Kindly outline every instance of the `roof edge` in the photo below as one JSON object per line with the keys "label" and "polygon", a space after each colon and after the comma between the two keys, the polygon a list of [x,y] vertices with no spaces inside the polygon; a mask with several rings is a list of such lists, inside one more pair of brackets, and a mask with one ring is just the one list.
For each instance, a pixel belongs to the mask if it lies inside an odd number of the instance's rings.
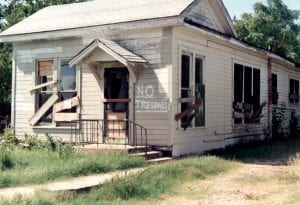
{"label": "roof edge", "polygon": [[281,56],[275,53],[258,46],[251,44],[247,42],[236,37],[230,36],[232,35],[226,34],[221,32],[202,25],[189,19],[186,18],[182,21],[184,21],[183,25],[187,24],[194,27],[201,29],[210,33],[213,34],[220,36],[232,42],[233,44],[235,41],[235,45],[242,47],[242,44],[245,48],[246,47],[249,49],[255,49],[258,51],[263,52],[260,54],[263,54],[268,57],[271,58],[279,60],[286,63],[292,64],[295,68],[299,68],[300,70],[300,63],[294,61],[283,56]]}
{"label": "roof edge", "polygon": [[[0,42],[11,42],[9,43],[17,42],[37,40],[45,40],[58,38],[77,37],[81,37],[85,35],[89,35],[92,33],[110,33],[113,26],[114,32],[118,32],[123,30],[127,30],[144,29],[156,27],[173,26],[179,25],[181,21],[178,14],[175,16],[161,17],[157,18],[137,20],[125,22],[116,23],[99,25],[88,26],[75,28],[61,29],[62,30],[45,31],[32,33],[28,33],[8,35],[0,35]],[[148,21],[147,25],[143,24]]]}

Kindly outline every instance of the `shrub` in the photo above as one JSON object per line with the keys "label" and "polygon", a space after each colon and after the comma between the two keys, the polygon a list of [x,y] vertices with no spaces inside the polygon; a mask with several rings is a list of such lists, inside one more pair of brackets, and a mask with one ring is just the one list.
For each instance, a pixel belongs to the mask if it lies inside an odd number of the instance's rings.
{"label": "shrub", "polygon": [[25,134],[25,142],[31,147],[29,148],[38,149],[42,149],[44,148],[44,144],[41,139],[37,138],[39,137],[35,135],[29,135]]}
{"label": "shrub", "polygon": [[12,152],[9,147],[5,144],[1,144],[0,147],[0,169],[2,170],[9,169],[13,168],[14,164],[12,157],[12,153],[10,152]]}
{"label": "shrub", "polygon": [[12,133],[11,129],[5,129],[4,133],[0,136],[0,142],[1,144],[12,145],[16,145],[18,141],[17,139]]}

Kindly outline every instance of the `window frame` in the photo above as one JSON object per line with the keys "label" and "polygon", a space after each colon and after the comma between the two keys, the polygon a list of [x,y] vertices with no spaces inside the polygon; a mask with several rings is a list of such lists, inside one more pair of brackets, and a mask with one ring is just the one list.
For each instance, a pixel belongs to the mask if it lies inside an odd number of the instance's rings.
{"label": "window frame", "polygon": [[[191,104],[195,103],[195,80],[196,74],[195,76],[196,70],[196,59],[199,58],[202,60],[202,82],[205,87],[204,90],[204,103],[205,105],[206,97],[206,68],[206,64],[205,56],[200,53],[202,52],[198,52],[194,50],[181,48],[179,54],[179,64],[178,68],[179,74],[179,81],[178,86],[179,84],[178,92],[179,94],[178,99],[182,99],[181,96],[182,87],[181,87],[182,67],[182,56],[185,55],[189,56],[190,61],[189,76],[189,84],[191,88],[192,97],[191,98],[192,100],[186,103],[191,103]],[[191,126],[187,128],[189,129],[201,129],[206,128],[207,124],[206,115],[206,107],[204,104],[204,126],[195,126],[195,117],[193,118]],[[181,111],[183,102],[178,102],[178,109],[180,113]],[[178,126],[179,130],[183,130],[182,126],[181,125],[181,120],[178,121]]]}
{"label": "window frame", "polygon": [[[277,105],[278,103],[279,98],[278,87],[278,73],[274,73],[273,71],[272,75],[272,105]],[[276,102],[274,102],[274,93],[273,91],[275,91],[274,86],[275,88],[274,83],[274,77],[273,79],[274,75],[276,78],[276,96],[277,94],[276,98]]]}
{"label": "window frame", "polygon": [[[261,88],[262,82],[262,71],[261,66],[250,63],[243,61],[237,60],[233,60],[232,63],[232,102],[235,102],[235,65],[241,65],[243,68],[243,76],[242,95],[242,101],[244,104],[245,100],[245,68],[251,68],[251,94],[253,97],[254,87],[254,69],[258,70],[259,72],[259,80],[260,78],[259,84],[260,82],[259,87],[260,91],[259,92],[259,105],[261,105],[262,99],[262,86]],[[261,120],[258,121],[260,122],[246,123],[244,118],[240,119],[243,121],[240,123],[236,123],[235,120],[234,115],[232,115],[232,124],[235,126],[253,125],[257,124],[261,124]],[[232,111],[234,112],[234,107],[232,107]]]}
{"label": "window frame", "polygon": [[[289,77],[289,82],[288,80],[289,85],[289,89],[288,100],[289,104],[293,106],[298,105],[300,100],[299,101],[300,95],[299,97],[300,89],[300,83],[299,79],[293,78],[294,77]],[[293,82],[298,82],[298,101],[297,103],[295,99],[295,102],[291,102],[290,98],[291,92],[291,86],[290,86],[291,84],[291,80],[295,81]],[[294,89],[295,91],[295,86]],[[296,94],[295,92],[294,94]]]}
{"label": "window frame", "polygon": [[[35,63],[35,85],[38,80],[39,75],[38,72],[38,62],[43,61],[53,61],[53,81],[56,82],[54,86],[53,85],[53,89],[52,93],[57,93],[60,99],[60,91],[61,67],[61,62],[65,60],[65,61],[69,61],[70,59],[71,58],[61,57],[63,58],[58,57],[59,58],[55,57],[51,58],[36,58]],[[56,123],[53,118],[53,115],[52,117],[52,123],[38,123],[34,126],[31,126],[35,129],[47,129],[51,128],[64,129],[69,129],[71,125],[68,122],[68,125],[65,125],[67,123],[63,123],[64,125],[58,125],[62,123]],[[77,66],[73,66],[75,67],[75,74],[76,74],[75,78],[76,82],[76,86],[74,91],[73,90],[61,91],[63,92],[76,92],[76,96],[80,96],[80,72],[77,68]],[[34,103],[34,107],[35,113],[39,108],[38,103],[38,97],[35,96],[38,95],[39,91],[36,91],[34,95],[33,96]],[[76,106],[76,112],[80,112],[80,106]]]}

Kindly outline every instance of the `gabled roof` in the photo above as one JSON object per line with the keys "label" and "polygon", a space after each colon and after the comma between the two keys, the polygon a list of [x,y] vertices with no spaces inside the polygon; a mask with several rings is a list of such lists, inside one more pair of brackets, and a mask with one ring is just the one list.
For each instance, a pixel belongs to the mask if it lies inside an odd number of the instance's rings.
{"label": "gabled roof", "polygon": [[95,49],[99,48],[115,59],[122,63],[122,64],[126,66],[130,63],[147,63],[147,61],[143,58],[139,56],[124,48],[115,42],[113,41],[96,39],[93,41],[76,55],[69,62],[71,66],[72,66],[77,64],[92,53]]}
{"label": "gabled roof", "polygon": [[1,33],[0,35],[11,35],[31,33],[76,28],[100,25],[112,24],[124,22],[165,17],[177,16],[194,1],[192,0],[95,0],[89,2],[60,5],[47,7],[37,12],[24,20]]}
{"label": "gabled roof", "polygon": [[[187,10],[193,10],[190,8],[205,2],[214,6],[220,16],[217,16],[220,21],[226,20],[225,26],[233,24],[227,12],[219,12],[225,10],[223,3],[216,3],[222,0],[95,0],[89,2],[60,5],[47,7],[39,11],[15,25],[0,33],[0,42],[2,37],[39,33],[46,32],[57,31],[107,25],[144,20],[172,17],[186,17],[189,12],[184,12]],[[234,35],[234,30],[232,26],[233,30],[229,31],[229,34]],[[197,13],[200,15],[201,10]],[[226,33],[229,29],[225,29]],[[212,5],[211,2],[215,2]]]}

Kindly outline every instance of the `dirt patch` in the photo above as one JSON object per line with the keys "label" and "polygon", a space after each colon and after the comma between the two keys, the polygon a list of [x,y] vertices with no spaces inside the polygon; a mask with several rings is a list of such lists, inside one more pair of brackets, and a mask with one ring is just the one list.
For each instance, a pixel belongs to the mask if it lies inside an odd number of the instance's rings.
{"label": "dirt patch", "polygon": [[[181,190],[178,190],[178,195],[165,198],[160,204],[186,204],[209,205],[241,205],[286,204],[285,201],[292,195],[293,185],[297,189],[299,181],[297,177],[294,176],[294,172],[290,172],[293,167],[287,166],[278,166],[254,164],[245,164],[237,169],[225,174],[202,181],[200,180],[189,183],[183,186]],[[294,185],[290,183],[290,175],[295,177],[291,180],[295,180]],[[293,202],[288,204],[294,204]]]}

